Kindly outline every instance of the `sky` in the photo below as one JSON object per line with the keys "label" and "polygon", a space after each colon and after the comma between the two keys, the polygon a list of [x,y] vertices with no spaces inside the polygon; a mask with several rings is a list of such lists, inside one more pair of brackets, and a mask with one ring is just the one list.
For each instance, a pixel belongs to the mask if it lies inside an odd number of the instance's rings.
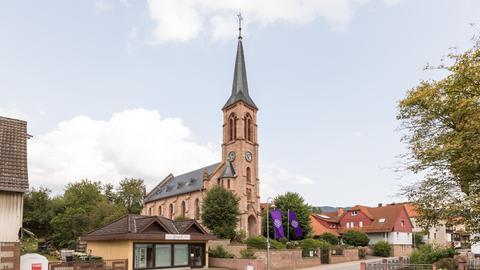
{"label": "sky", "polygon": [[236,13],[242,11],[244,44],[250,95],[259,108],[260,179],[262,200],[289,191],[299,192],[311,205],[351,206],[357,204],[372,205],[402,201],[397,192],[402,185],[419,180],[420,176],[397,172],[407,147],[400,140],[403,132],[396,118],[398,101],[423,79],[440,79],[445,73],[423,70],[427,64],[437,65],[452,50],[462,51],[472,46],[471,38],[480,28],[480,1],[412,0],[148,0],[24,1],[0,1],[0,115],[28,120],[28,133],[34,136],[28,143],[30,187],[49,187],[55,195],[61,193],[67,183],[85,178],[114,184],[126,177],[143,178],[149,190],[171,172],[176,175],[220,161],[222,115],[221,108],[230,95],[238,32]]}

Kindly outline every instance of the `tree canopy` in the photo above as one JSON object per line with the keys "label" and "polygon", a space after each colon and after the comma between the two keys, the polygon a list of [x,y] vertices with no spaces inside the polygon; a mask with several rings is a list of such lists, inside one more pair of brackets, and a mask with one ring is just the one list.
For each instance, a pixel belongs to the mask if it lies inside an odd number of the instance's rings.
{"label": "tree canopy", "polygon": [[408,144],[408,152],[405,156],[406,167],[414,173],[422,175],[423,179],[419,182],[404,188],[403,192],[416,206],[417,210],[420,216],[417,222],[425,228],[435,225],[441,220],[446,220],[452,223],[464,223],[472,233],[480,233],[480,42],[479,38],[474,38],[474,44],[472,48],[462,53],[452,53],[448,55],[447,61],[436,68],[446,71],[447,75],[443,79],[423,81],[417,86],[409,91],[404,99],[400,101],[397,118],[402,122],[402,126],[406,132],[402,140]]}
{"label": "tree canopy", "polygon": [[51,191],[45,188],[36,189],[32,189],[26,194],[24,202],[24,222],[23,226],[37,235],[37,237],[45,239],[52,242],[55,247],[60,248],[68,247],[73,248],[77,241],[78,237],[87,233],[128,213],[140,213],[142,207],[140,200],[139,194],[143,194],[144,187],[143,180],[137,179],[125,179],[120,182],[120,185],[115,193],[113,185],[109,184],[102,186],[101,182],[90,181],[85,179],[80,181],[68,184],[63,194],[54,197],[50,196]]}
{"label": "tree canopy", "polygon": [[235,235],[235,230],[240,217],[239,202],[239,198],[231,192],[220,186],[213,186],[206,194],[202,206],[202,223],[215,234],[218,238],[232,239]]}
{"label": "tree canopy", "polygon": [[[278,196],[274,198],[275,208],[280,209],[282,213],[283,228],[286,236],[287,236],[287,230],[291,230],[289,232],[290,239],[295,239],[295,233],[293,227],[288,225],[287,210],[295,211],[298,221],[303,233],[303,238],[310,234],[312,230],[310,223],[311,206],[305,202],[303,198],[297,193],[292,192],[288,192]],[[264,235],[266,235],[266,212],[264,211],[262,215],[262,222],[264,230]],[[273,238],[274,234],[273,225],[270,218],[269,229],[270,237]]]}

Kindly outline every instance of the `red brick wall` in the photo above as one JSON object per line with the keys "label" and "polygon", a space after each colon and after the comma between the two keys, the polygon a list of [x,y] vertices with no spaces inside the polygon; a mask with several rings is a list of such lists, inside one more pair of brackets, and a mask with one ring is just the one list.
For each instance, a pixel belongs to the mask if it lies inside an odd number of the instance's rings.
{"label": "red brick wall", "polygon": [[210,256],[209,261],[209,267],[214,267],[231,269],[240,270],[245,270],[247,266],[251,265],[252,266],[253,266],[255,270],[264,270],[265,268],[264,260],[260,259],[233,259],[215,258],[211,258]]}
{"label": "red brick wall", "polygon": [[15,242],[13,243],[0,243],[0,269],[5,270],[19,270],[20,268],[20,243]]}
{"label": "red brick wall", "polygon": [[333,255],[331,250],[330,252],[329,263],[332,264],[347,262],[354,261],[358,261],[359,259],[358,253],[358,249],[344,249],[343,251],[343,255]]}

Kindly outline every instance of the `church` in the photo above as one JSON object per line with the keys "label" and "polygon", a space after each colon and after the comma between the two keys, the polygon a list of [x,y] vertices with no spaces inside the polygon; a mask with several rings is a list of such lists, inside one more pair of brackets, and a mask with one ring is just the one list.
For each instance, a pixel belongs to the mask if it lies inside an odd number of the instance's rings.
{"label": "church", "polygon": [[206,192],[215,185],[220,185],[236,194],[240,198],[239,205],[241,214],[238,229],[244,230],[249,236],[261,234],[261,220],[258,166],[258,157],[257,114],[258,108],[250,96],[248,87],[245,60],[241,33],[238,38],[238,44],[234,69],[233,84],[231,94],[222,109],[223,115],[223,136],[221,161],[217,163],[175,176],[171,174],[166,177],[145,196],[142,214],[152,216],[161,216],[172,219],[176,217],[186,217],[200,221],[202,200]]}

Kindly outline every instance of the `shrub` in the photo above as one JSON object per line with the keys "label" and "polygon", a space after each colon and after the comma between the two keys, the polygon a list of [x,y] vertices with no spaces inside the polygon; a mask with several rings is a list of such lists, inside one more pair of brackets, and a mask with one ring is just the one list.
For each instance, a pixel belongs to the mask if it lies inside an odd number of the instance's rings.
{"label": "shrub", "polygon": [[300,242],[300,248],[301,246],[303,256],[309,256],[310,251],[312,251],[316,252],[316,249],[319,248],[323,250],[327,250],[330,248],[330,244],[328,242],[321,240],[309,239],[305,239]]}
{"label": "shrub", "polygon": [[441,259],[435,263],[437,269],[444,269],[451,270],[455,270],[458,268],[458,264],[457,263],[453,258],[443,258]]}
{"label": "shrub", "polygon": [[286,244],[284,244],[276,240],[271,239],[270,242],[270,247],[273,249],[284,249],[286,248]]}
{"label": "shrub", "polygon": [[248,237],[245,241],[245,245],[246,244],[248,248],[261,249],[266,249],[267,247],[267,239],[263,236],[250,236],[252,237]]}
{"label": "shrub", "polygon": [[343,234],[342,239],[342,240],[345,244],[357,247],[358,246],[367,246],[370,240],[369,239],[367,235],[363,232],[358,231],[354,230],[348,230]]}
{"label": "shrub", "polygon": [[[263,236],[253,236],[246,239],[245,242],[246,243],[248,248],[261,249],[267,249],[267,239]],[[281,242],[271,239],[270,240],[270,248],[275,249],[284,249],[286,248],[285,244],[282,244]]]}
{"label": "shrub", "polygon": [[337,236],[331,233],[326,232],[319,236],[318,237],[317,239],[319,240],[323,240],[331,244],[332,245],[337,245],[339,242],[339,240]]}
{"label": "shrub", "polygon": [[225,250],[223,246],[218,246],[213,249],[209,249],[208,253],[210,257],[219,258],[234,258],[234,255]]}
{"label": "shrub", "polygon": [[255,253],[254,250],[250,249],[246,248],[248,249],[242,249],[240,252],[241,258],[246,259],[256,259]]}
{"label": "shrub", "polygon": [[246,236],[246,231],[241,229],[236,231],[235,232],[234,237],[231,239],[233,243],[234,242],[241,243],[245,240]]}
{"label": "shrub", "polygon": [[390,256],[391,247],[389,243],[386,241],[378,241],[378,242],[374,244],[374,254],[377,256],[386,257]]}
{"label": "shrub", "polygon": [[283,238],[279,238],[278,241],[284,244],[286,244],[288,241],[289,240],[285,237],[281,237]]}
{"label": "shrub", "polygon": [[297,249],[299,245],[300,244],[296,241],[290,241],[292,242],[287,242],[286,244],[286,248],[289,249]]}
{"label": "shrub", "polygon": [[444,258],[452,258],[459,253],[455,249],[451,248],[447,248],[435,245],[427,244],[422,246],[418,249],[413,251],[411,255],[411,263],[416,264],[432,264]]}

